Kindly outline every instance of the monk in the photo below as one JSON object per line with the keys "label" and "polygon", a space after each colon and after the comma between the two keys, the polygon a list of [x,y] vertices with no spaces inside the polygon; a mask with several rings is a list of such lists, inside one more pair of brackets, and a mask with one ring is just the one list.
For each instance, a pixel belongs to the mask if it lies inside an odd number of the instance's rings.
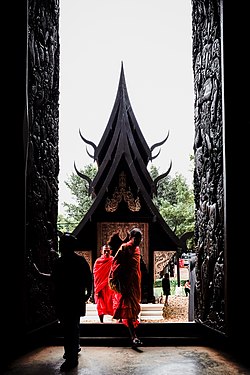
{"label": "monk", "polygon": [[113,316],[113,301],[114,291],[109,287],[108,283],[111,266],[113,259],[111,246],[107,245],[103,245],[101,249],[101,257],[97,258],[94,264],[93,270],[94,288],[94,298],[96,305],[99,318],[102,324],[104,320],[104,315],[108,315]]}
{"label": "monk", "polygon": [[136,329],[139,324],[139,316],[141,308],[140,306],[141,298],[141,281],[140,258],[140,250],[139,245],[142,239],[142,232],[137,228],[133,228],[130,232],[129,241],[121,245],[113,259],[109,280],[109,285],[115,292],[113,308],[114,308],[114,313],[113,318],[118,320],[128,327],[132,343],[132,347],[137,347],[143,344],[136,334]]}

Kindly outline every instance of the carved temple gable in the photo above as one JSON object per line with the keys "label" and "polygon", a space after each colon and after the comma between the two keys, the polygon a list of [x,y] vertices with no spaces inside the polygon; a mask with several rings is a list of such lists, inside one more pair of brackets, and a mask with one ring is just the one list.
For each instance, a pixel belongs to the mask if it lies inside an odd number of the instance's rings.
{"label": "carved temple gable", "polygon": [[126,189],[126,176],[124,172],[120,172],[122,173],[119,176],[119,183],[118,187],[116,187],[111,199],[107,198],[106,200],[105,209],[108,212],[115,212],[118,208],[119,204],[122,200],[123,199],[127,204],[130,211],[135,212],[139,211],[141,207],[140,201],[139,197],[134,198],[129,186],[127,190]]}

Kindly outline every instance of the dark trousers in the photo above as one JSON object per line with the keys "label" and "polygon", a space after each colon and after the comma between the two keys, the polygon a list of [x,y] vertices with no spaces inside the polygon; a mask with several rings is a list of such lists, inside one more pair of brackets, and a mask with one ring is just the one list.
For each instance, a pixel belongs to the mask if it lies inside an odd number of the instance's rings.
{"label": "dark trousers", "polygon": [[62,332],[64,337],[64,347],[66,359],[70,361],[77,361],[78,359],[78,355],[80,343],[80,318],[79,314],[74,314],[71,312],[66,312],[61,318],[60,323],[62,328]]}

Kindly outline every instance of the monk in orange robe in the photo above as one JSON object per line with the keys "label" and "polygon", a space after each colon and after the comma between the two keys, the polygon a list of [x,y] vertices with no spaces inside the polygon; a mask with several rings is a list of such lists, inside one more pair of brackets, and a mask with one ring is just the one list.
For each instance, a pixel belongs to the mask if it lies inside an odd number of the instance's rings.
{"label": "monk in orange robe", "polygon": [[110,287],[115,291],[114,301],[113,305],[114,309],[114,313],[113,318],[118,320],[128,327],[132,342],[132,346],[135,347],[142,345],[142,342],[138,338],[136,334],[136,329],[139,324],[139,316],[141,308],[140,306],[141,298],[141,281],[140,258],[140,250],[139,245],[142,239],[142,232],[137,228],[135,228],[130,231],[130,238],[128,242],[121,245],[113,259],[110,275],[109,282]]}
{"label": "monk in orange robe", "polygon": [[107,245],[103,245],[101,249],[101,257],[97,258],[94,264],[93,270],[94,288],[94,299],[97,306],[97,310],[99,318],[101,323],[103,323],[104,315],[109,315],[113,316],[113,301],[114,291],[109,287],[108,283],[109,275],[113,259],[111,246]]}

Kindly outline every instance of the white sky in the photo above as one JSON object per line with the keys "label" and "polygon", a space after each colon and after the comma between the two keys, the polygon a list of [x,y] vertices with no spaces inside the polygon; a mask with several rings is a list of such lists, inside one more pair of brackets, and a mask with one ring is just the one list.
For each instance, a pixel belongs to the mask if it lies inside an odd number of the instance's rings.
{"label": "white sky", "polygon": [[[161,148],[161,154],[152,162],[163,174],[168,168],[171,159],[173,164],[170,174],[180,173],[186,178],[188,183],[192,182],[189,157],[193,152],[194,124],[193,119],[194,107],[192,55],[191,0],[62,0],[60,4],[60,85],[59,148],[60,171],[59,176],[59,213],[63,213],[62,202],[71,202],[71,194],[64,182],[74,170],[74,161],[79,170],[94,161],[86,154],[86,145],[79,136],[79,129],[84,137],[98,145],[109,119],[117,93],[122,60],[123,64],[128,94],[134,114],[147,143],[150,147],[155,143],[163,140],[169,131],[169,138]],[[93,148],[88,146],[89,153],[93,154]]]}

